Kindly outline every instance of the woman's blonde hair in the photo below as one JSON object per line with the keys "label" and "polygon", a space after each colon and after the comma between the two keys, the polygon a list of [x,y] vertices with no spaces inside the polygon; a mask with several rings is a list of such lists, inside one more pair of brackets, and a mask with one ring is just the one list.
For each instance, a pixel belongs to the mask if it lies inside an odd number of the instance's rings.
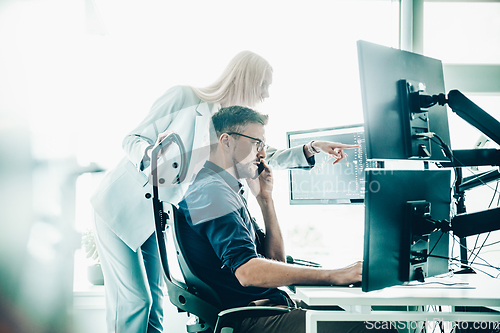
{"label": "woman's blonde hair", "polygon": [[270,64],[262,57],[250,51],[242,51],[235,56],[230,62],[220,77],[213,83],[207,87],[201,88],[191,87],[197,96],[202,100],[209,103],[223,103],[225,107],[230,106],[237,105],[253,107],[262,100],[260,88],[264,79],[266,69],[272,71]]}

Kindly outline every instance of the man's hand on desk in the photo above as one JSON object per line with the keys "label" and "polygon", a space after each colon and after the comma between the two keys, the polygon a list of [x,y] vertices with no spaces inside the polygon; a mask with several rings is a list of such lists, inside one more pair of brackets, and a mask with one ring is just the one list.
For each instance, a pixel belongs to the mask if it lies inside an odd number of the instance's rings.
{"label": "man's hand on desk", "polygon": [[356,283],[361,282],[362,278],[362,260],[355,263],[340,269],[331,270],[331,280],[333,285],[348,285]]}

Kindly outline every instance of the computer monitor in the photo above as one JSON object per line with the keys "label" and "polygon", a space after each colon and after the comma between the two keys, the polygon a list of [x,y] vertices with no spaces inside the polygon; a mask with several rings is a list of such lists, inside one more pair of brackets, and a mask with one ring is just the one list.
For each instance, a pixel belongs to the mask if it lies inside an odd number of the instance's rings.
{"label": "computer monitor", "polygon": [[368,167],[377,168],[377,162],[366,160],[366,147],[364,135],[364,128],[362,124],[309,130],[288,132],[287,136],[288,148],[306,144],[312,140],[340,142],[347,144],[360,144],[359,148],[345,150],[348,156],[333,166],[334,159],[325,154],[319,154],[315,155],[316,160],[315,167],[311,169],[294,169],[289,171],[290,189],[290,204],[298,205],[303,204],[342,204],[363,203],[365,188],[364,170]]}
{"label": "computer monitor", "polygon": [[451,170],[399,170],[377,169],[366,171],[365,219],[362,291],[372,291],[414,280],[418,280],[448,272],[449,242],[448,232],[441,230],[433,231],[436,225],[431,221],[450,221],[451,187]]}
{"label": "computer monitor", "polygon": [[420,95],[434,95],[444,92],[443,68],[440,60],[401,50],[387,47],[359,40],[357,44],[364,120],[368,159],[417,159],[435,161],[449,161],[448,157],[443,153],[439,139],[426,137],[427,133],[435,133],[446,145],[450,146],[450,140],[446,107],[438,104],[428,108],[421,107]]}

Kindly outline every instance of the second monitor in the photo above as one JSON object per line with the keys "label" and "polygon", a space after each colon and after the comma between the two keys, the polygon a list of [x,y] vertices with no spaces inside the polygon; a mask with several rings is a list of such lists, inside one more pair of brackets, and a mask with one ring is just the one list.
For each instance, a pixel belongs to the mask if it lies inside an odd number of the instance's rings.
{"label": "second monitor", "polygon": [[366,170],[365,230],[362,291],[369,291],[376,290],[414,280],[422,281],[427,277],[435,276],[448,272],[449,243],[449,234],[442,227],[450,218],[451,192],[451,170]]}
{"label": "second monitor", "polygon": [[287,133],[288,146],[292,147],[306,144],[312,140],[338,142],[346,144],[360,144],[359,148],[345,150],[348,156],[337,164],[333,165],[334,159],[325,154],[317,154],[315,167],[311,169],[299,169],[291,170],[289,174],[290,180],[290,204],[341,204],[362,203],[364,199],[365,185],[365,168],[377,168],[377,161],[367,161],[366,154],[366,147],[363,124],[352,125],[290,132]]}

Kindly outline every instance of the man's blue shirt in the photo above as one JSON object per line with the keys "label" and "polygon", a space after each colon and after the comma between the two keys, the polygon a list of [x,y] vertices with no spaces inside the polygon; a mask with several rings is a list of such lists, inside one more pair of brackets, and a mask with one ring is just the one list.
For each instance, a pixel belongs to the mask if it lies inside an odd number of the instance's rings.
{"label": "man's blue shirt", "polygon": [[257,250],[256,231],[240,194],[243,185],[225,170],[208,160],[197,176],[194,182],[189,187],[183,199],[179,204],[179,211],[184,214],[187,223],[179,225],[179,233],[185,248],[185,255],[192,266],[195,274],[202,280],[214,289],[221,299],[223,308],[228,308],[247,305],[252,301],[260,299],[271,299],[280,304],[287,305],[282,293],[277,289],[272,289],[256,287],[243,287],[236,278],[234,274],[237,268],[253,258],[262,257]]}

